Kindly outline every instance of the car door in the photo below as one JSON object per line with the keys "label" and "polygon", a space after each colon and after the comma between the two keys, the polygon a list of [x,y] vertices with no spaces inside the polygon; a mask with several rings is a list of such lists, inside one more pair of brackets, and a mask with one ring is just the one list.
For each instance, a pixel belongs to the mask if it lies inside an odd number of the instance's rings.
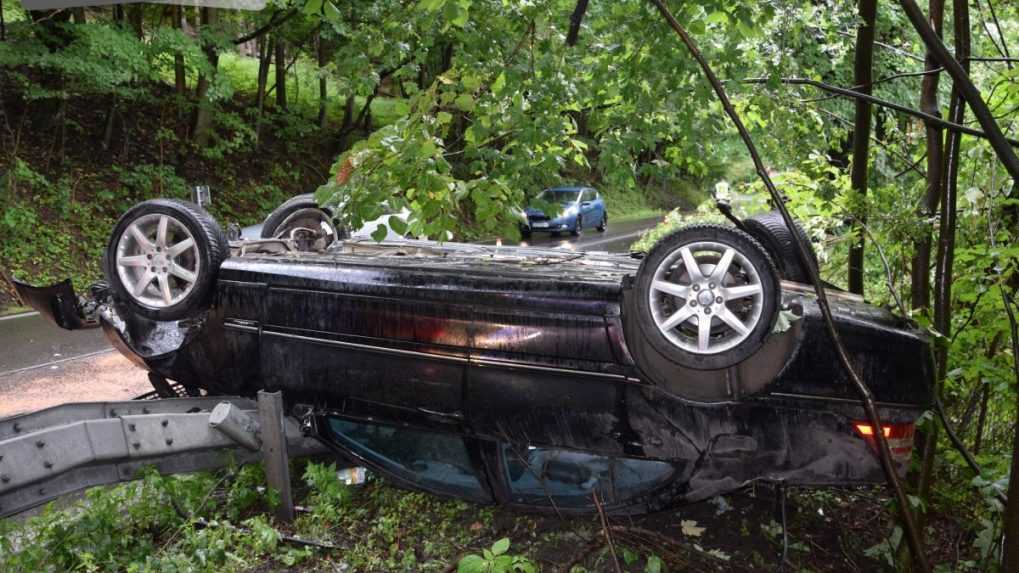
{"label": "car door", "polygon": [[591,190],[594,195],[594,224],[597,225],[601,223],[605,218],[605,204],[603,199],[599,192],[595,190]]}
{"label": "car door", "polygon": [[585,189],[580,196],[580,210],[584,227],[588,227],[596,224],[596,220],[594,216],[596,207],[594,203],[594,192],[590,189]]}
{"label": "car door", "polygon": [[[262,275],[268,284],[263,298],[264,310],[260,324],[251,326],[259,333],[261,369],[265,388],[285,390],[293,399],[317,403],[336,413],[385,421],[415,424],[425,428],[458,428],[462,419],[462,399],[468,347],[467,327],[471,324],[471,308],[441,295],[441,275],[428,275],[410,265],[387,267],[345,267],[334,264],[305,264],[293,262],[282,269],[270,265]],[[433,291],[431,280],[440,281]]]}

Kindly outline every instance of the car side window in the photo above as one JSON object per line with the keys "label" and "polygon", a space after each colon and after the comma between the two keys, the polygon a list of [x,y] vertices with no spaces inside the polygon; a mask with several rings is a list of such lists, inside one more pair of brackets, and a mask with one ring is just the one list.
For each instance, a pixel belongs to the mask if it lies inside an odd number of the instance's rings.
{"label": "car side window", "polygon": [[593,190],[585,190],[582,195],[582,202],[590,202],[595,200],[595,194]]}
{"label": "car side window", "polygon": [[556,505],[567,508],[593,507],[592,493],[597,491],[604,504],[625,506],[635,497],[647,494],[668,482],[674,473],[674,466],[666,462],[625,458],[614,458],[560,449],[523,447],[504,444],[502,453],[505,476],[513,502],[528,505],[547,505],[550,497]]}
{"label": "car side window", "polygon": [[476,475],[476,470],[462,437],[456,434],[420,430],[351,420],[334,416],[328,418],[328,425],[331,435],[340,445],[397,477],[426,490],[484,502],[491,501],[490,497]]}

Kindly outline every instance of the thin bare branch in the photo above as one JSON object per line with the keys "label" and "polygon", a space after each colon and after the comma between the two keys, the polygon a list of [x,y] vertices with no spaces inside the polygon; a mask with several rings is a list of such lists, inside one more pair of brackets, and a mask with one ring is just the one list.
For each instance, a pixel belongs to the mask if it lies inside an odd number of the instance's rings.
{"label": "thin bare branch", "polygon": [[[780,78],[779,82],[790,85],[806,85],[843,96],[867,100],[875,104],[919,118],[930,124],[993,141],[993,137],[980,130],[948,121],[934,115],[900,104],[857,91],[806,78]],[[769,78],[748,78],[739,81],[743,83],[761,84],[770,82]],[[1010,145],[1019,147],[1019,140],[1008,138],[1002,138]]]}

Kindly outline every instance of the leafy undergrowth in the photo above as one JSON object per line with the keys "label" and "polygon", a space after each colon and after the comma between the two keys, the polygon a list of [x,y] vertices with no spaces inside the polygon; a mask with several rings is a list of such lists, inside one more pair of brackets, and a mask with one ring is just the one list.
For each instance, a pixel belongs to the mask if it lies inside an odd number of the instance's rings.
{"label": "leafy undergrowth", "polygon": [[[64,509],[48,508],[26,521],[0,521],[0,569],[13,572],[68,571],[411,571],[508,572],[567,571],[571,573],[615,571],[612,551],[626,572],[697,571],[778,571],[782,544],[779,504],[772,488],[758,487],[669,511],[640,517],[609,517],[610,547],[598,516],[572,517],[523,513],[397,489],[374,477],[360,486],[345,486],[337,477],[334,463],[295,463],[295,474],[304,478],[295,491],[300,512],[292,526],[277,525],[271,518],[272,499],[258,487],[265,481],[259,465],[218,472],[166,478],[150,471],[138,482],[88,491],[84,501]],[[789,490],[787,509],[789,539],[787,571],[873,571],[891,554],[889,539],[895,536],[887,512],[888,497],[873,489],[839,490]],[[973,543],[977,533],[959,529],[936,512],[929,533],[934,561],[954,570],[979,569]]]}

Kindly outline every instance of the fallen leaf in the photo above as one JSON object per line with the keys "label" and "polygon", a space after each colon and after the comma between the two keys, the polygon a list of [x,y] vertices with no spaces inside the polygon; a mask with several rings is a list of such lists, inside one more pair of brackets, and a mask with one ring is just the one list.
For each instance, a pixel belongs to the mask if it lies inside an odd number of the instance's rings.
{"label": "fallen leaf", "polygon": [[685,536],[700,537],[706,528],[697,526],[697,522],[694,520],[681,520],[681,531]]}

